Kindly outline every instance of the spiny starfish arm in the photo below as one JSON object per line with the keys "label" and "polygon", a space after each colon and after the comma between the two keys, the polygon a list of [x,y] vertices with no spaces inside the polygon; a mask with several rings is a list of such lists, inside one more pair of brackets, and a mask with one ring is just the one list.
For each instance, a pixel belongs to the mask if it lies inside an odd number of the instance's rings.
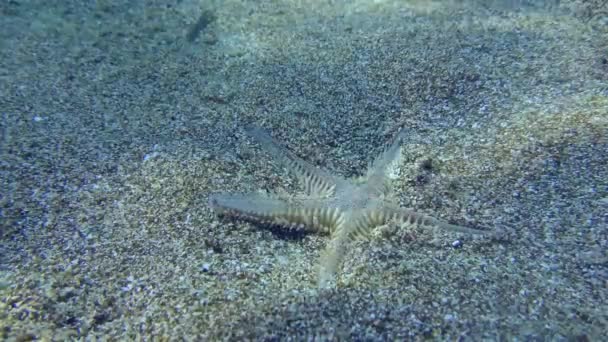
{"label": "spiny starfish arm", "polygon": [[367,182],[369,187],[376,193],[384,193],[387,185],[387,168],[399,157],[401,150],[401,142],[405,134],[405,131],[400,131],[395,138],[392,144],[387,147],[379,157],[377,157],[368,169],[367,176]]}
{"label": "spiny starfish arm", "polygon": [[332,233],[336,227],[343,221],[343,216],[338,209],[320,205],[320,202],[314,200],[302,201],[293,204],[282,200],[267,198],[254,194],[216,194],[209,197],[209,205],[219,214],[228,216],[256,223],[283,227],[288,228],[299,228],[314,232],[327,233]]}
{"label": "spiny starfish arm", "polygon": [[349,234],[350,239],[368,239],[372,230],[377,227],[385,223],[385,218],[378,209],[371,209],[363,212],[356,216],[352,221]]}
{"label": "spiny starfish arm", "polygon": [[335,275],[336,275],[344,257],[346,254],[346,250],[350,237],[350,230],[346,220],[343,223],[337,226],[330,240],[324,250],[321,254],[319,263],[318,286],[321,289],[332,287],[331,283],[335,280]]}
{"label": "spiny starfish arm", "polygon": [[303,187],[306,193],[313,196],[322,196],[326,197],[334,195],[337,184],[345,181],[338,177],[332,175],[299,158],[279,144],[265,132],[256,127],[247,127],[246,133],[256,141],[275,158],[283,162],[290,171],[294,172],[296,177]]}
{"label": "spiny starfish arm", "polygon": [[385,204],[381,207],[372,211],[372,215],[375,222],[382,224],[386,223],[392,220],[398,222],[416,227],[431,228],[438,228],[447,231],[451,231],[470,234],[490,234],[490,231],[476,229],[448,223],[430,216],[407,209],[387,204]]}

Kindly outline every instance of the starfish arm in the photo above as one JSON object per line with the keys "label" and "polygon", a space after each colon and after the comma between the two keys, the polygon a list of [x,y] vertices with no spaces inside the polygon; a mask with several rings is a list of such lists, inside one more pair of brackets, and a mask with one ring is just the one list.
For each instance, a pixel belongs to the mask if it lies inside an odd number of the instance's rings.
{"label": "starfish arm", "polygon": [[392,220],[402,223],[417,227],[430,228],[438,228],[447,231],[451,231],[463,233],[480,235],[491,234],[491,232],[489,231],[477,229],[451,224],[435,218],[412,210],[398,207],[386,203],[371,212],[370,216],[372,217],[369,219],[378,225],[384,224]]}
{"label": "starfish arm", "polygon": [[383,193],[386,191],[387,181],[387,168],[394,162],[395,162],[400,155],[401,149],[401,142],[405,134],[405,131],[400,131],[391,145],[387,147],[379,157],[377,157],[368,169],[367,178],[367,185],[377,193]]}
{"label": "starfish arm", "polygon": [[352,227],[349,233],[349,238],[354,240],[355,239],[368,239],[373,228],[374,228],[383,224],[383,216],[378,214],[377,210],[365,210],[365,211],[356,216],[352,221]]}
{"label": "starfish arm", "polygon": [[347,224],[348,220],[344,220],[339,226],[337,226],[330,240],[324,250],[321,254],[319,263],[318,286],[321,289],[330,288],[335,280],[335,276],[338,272],[344,258],[350,237],[350,232],[351,230]]}
{"label": "starfish arm", "polygon": [[298,203],[290,203],[282,200],[263,197],[255,194],[216,194],[209,197],[209,205],[219,214],[233,217],[256,223],[280,226],[287,228],[302,228],[311,232],[331,233],[339,223],[343,220],[342,215],[339,210],[322,205],[322,202],[314,199],[298,201]]}
{"label": "starfish arm", "polygon": [[294,174],[303,187],[306,193],[313,196],[327,197],[334,194],[337,185],[344,182],[341,178],[332,175],[299,158],[289,151],[281,146],[265,132],[256,127],[246,128],[246,132],[275,158],[284,163]]}

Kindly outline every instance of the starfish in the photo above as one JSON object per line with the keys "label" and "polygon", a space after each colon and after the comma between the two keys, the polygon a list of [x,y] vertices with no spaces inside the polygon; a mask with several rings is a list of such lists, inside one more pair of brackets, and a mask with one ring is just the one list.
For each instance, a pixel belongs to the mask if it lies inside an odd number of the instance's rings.
{"label": "starfish", "polygon": [[336,274],[346,250],[349,241],[360,238],[366,238],[374,228],[393,222],[418,227],[430,228],[474,234],[484,234],[488,231],[451,224],[409,209],[402,208],[388,200],[391,194],[389,171],[400,155],[401,149],[400,143],[404,135],[401,131],[394,140],[370,166],[365,176],[347,179],[318,168],[298,157],[283,147],[259,128],[246,128],[246,132],[276,159],[284,164],[287,169],[294,173],[304,190],[304,194],[286,199],[273,198],[256,194],[214,194],[209,199],[209,204],[218,214],[263,225],[281,226],[290,229],[301,229],[312,232],[329,234],[331,238],[321,257],[318,285],[323,288],[328,286]]}

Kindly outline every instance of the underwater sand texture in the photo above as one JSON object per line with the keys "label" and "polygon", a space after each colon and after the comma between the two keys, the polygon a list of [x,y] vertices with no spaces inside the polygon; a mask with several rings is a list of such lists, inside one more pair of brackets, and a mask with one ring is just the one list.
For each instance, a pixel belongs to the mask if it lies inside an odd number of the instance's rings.
{"label": "underwater sand texture", "polygon": [[[164,1],[3,1],[0,5],[0,340],[64,340],[89,338],[226,340],[283,338],[331,340],[450,339],[598,339],[608,325],[608,31],[603,8],[593,2],[491,1]],[[407,132],[391,184],[398,205],[459,225],[505,229],[501,239],[476,238],[452,232],[419,230],[390,223],[374,231],[369,240],[350,244],[334,288],[318,290],[316,266],[329,237],[219,218],[207,204],[211,193],[298,193],[299,183],[243,131],[249,124],[261,127],[298,157],[344,178],[360,176],[401,128]]]}

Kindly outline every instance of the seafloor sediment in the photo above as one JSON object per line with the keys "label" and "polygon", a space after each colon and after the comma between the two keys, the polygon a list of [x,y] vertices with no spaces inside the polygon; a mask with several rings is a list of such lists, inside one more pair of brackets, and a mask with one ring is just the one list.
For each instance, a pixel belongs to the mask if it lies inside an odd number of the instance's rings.
{"label": "seafloor sediment", "polygon": [[[607,329],[608,317],[608,52],[605,10],[593,1],[571,3],[516,1],[197,1],[5,1],[0,4],[0,218],[0,338],[19,341],[101,337],[119,340],[151,337],[170,339],[256,339],[277,337],[372,340],[411,339],[596,339]],[[334,289],[318,291],[315,266],[328,236],[294,232],[217,218],[207,204],[208,195],[217,192],[298,192],[297,183],[246,137],[241,128],[250,124],[261,126],[304,160],[349,178],[361,174],[400,128],[407,129],[398,174],[392,184],[399,204],[456,224],[507,231],[501,238],[477,238],[451,233],[383,227],[369,240],[350,245]]]}

